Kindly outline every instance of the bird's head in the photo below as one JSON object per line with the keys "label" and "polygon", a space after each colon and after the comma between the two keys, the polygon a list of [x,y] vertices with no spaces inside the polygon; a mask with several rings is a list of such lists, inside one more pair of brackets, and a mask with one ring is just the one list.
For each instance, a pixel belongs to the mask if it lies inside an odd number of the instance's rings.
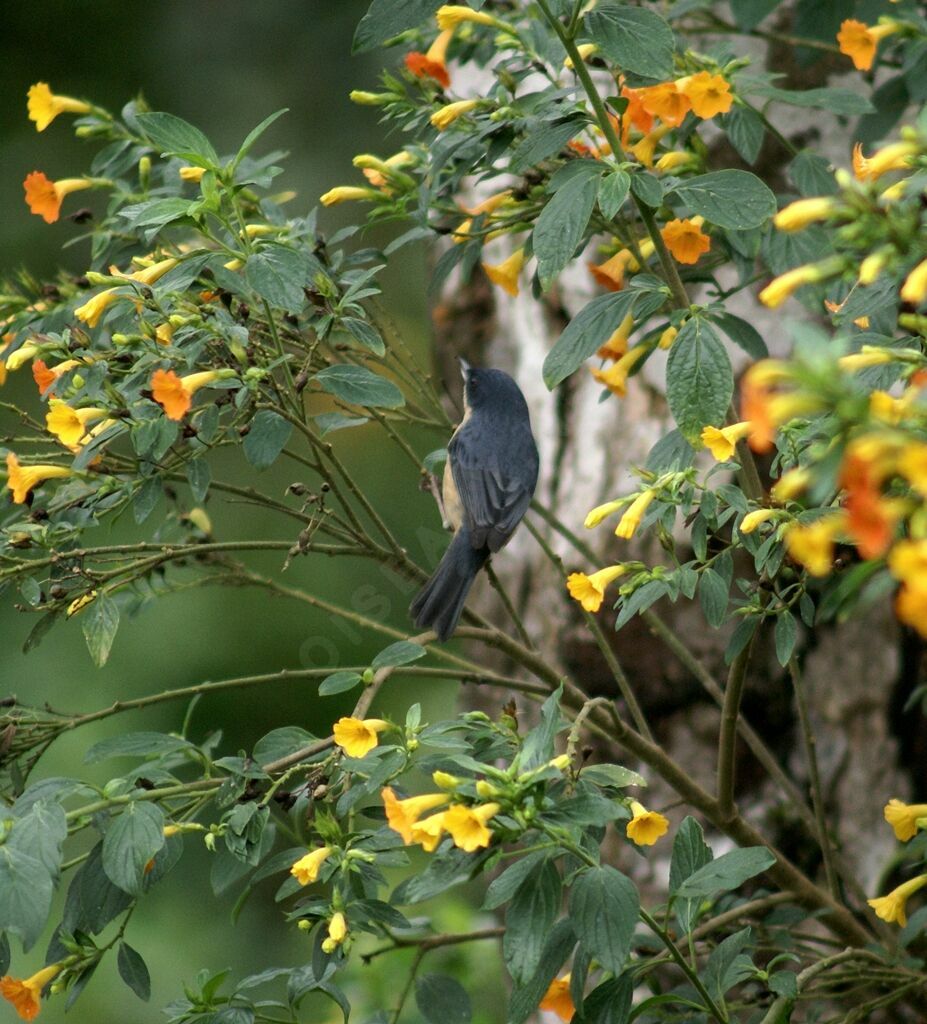
{"label": "bird's head", "polygon": [[464,398],[465,406],[469,411],[490,410],[507,415],[514,413],[525,413],[527,409],[524,397],[516,382],[505,372],[495,369],[473,367],[463,359],[459,359],[464,383]]}

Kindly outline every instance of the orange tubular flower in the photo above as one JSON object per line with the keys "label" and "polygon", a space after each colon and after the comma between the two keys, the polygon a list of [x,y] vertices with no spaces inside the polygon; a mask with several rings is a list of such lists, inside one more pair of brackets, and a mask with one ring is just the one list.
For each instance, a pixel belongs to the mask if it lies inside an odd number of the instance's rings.
{"label": "orange tubular flower", "polygon": [[704,218],[696,217],[689,219],[675,219],[667,223],[661,230],[661,235],[669,251],[677,262],[689,265],[697,263],[701,255],[710,250],[710,237],[701,230]]}
{"label": "orange tubular flower", "polygon": [[720,113],[727,113],[731,108],[733,101],[729,83],[720,75],[702,71],[675,81],[676,90],[688,99],[694,114],[701,119],[710,119]]}
{"label": "orange tubular flower", "polygon": [[576,1012],[570,991],[571,975],[568,973],[560,978],[556,978],[551,982],[540,1003],[538,1008],[543,1011],[555,1012],[563,1022],[569,1022]]}
{"label": "orange tubular flower", "polygon": [[42,969],[28,979],[20,980],[7,975],[0,979],[0,996],[10,1002],[22,1020],[31,1021],[37,1017],[40,1011],[41,990],[61,972],[64,964],[54,963]]}
{"label": "orange tubular flower", "polygon": [[872,66],[878,45],[883,38],[900,30],[903,26],[888,19],[876,26],[869,26],[855,19],[846,19],[842,23],[837,36],[840,52],[851,58],[857,70],[869,70]]}
{"label": "orange tubular flower", "polygon": [[180,377],[172,370],[158,369],[153,373],[150,384],[154,399],[161,405],[169,419],[180,421],[190,408],[193,394],[200,388],[220,378],[220,371],[215,370],[198,372]]}
{"label": "orange tubular flower", "polygon": [[66,112],[75,113],[88,113],[91,109],[90,104],[70,97],[54,94],[46,82],[38,82],[30,86],[27,96],[27,104],[28,118],[36,123],[36,130],[40,132],[45,130],[59,114]]}
{"label": "orange tubular flower", "polygon": [[629,100],[628,106],[622,118],[622,129],[624,133],[625,122],[634,127],[644,134],[648,133],[652,130],[654,117],[644,106],[641,95],[641,90],[622,85],[620,96]]}
{"label": "orange tubular flower", "polygon": [[524,248],[519,248],[510,256],[498,264],[482,263],[483,270],[492,282],[501,288],[513,298],[519,294],[519,285],[518,278],[525,262],[525,253]]}
{"label": "orange tubular flower", "polygon": [[591,263],[587,264],[590,272],[597,283],[609,291],[621,291],[624,287],[624,280],[626,271],[636,265],[636,260],[629,249],[622,249],[602,263],[597,265]]}
{"label": "orange tubular flower", "polygon": [[641,163],[648,168],[653,166],[654,158],[657,146],[663,137],[671,130],[672,126],[667,123],[654,129],[635,144],[629,147],[629,151]]}
{"label": "orange tubular flower", "polygon": [[65,197],[70,193],[92,187],[93,182],[86,178],[69,178],[52,181],[42,171],[32,171],[24,180],[25,199],[31,213],[42,216],[46,223],[55,223],[59,218],[61,205]]}
{"label": "orange tubular flower", "polygon": [[415,51],[408,53],[405,57],[406,68],[417,78],[430,78],[436,81],[444,88],[450,88],[450,78],[446,65],[446,52],[456,29],[449,28],[441,32],[429,48],[425,54]]}
{"label": "orange tubular flower", "polygon": [[667,82],[653,86],[645,87],[637,90],[642,107],[646,112],[660,118],[667,127],[677,127],[681,124],[692,105],[688,96],[678,90],[675,82]]}
{"label": "orange tubular flower", "polygon": [[847,513],[846,530],[859,549],[861,556],[866,559],[878,558],[884,555],[891,544],[899,518],[898,509],[882,496],[880,474],[872,464],[860,457],[848,457],[844,462],[840,475],[840,485],[848,491],[844,504]]}
{"label": "orange tubular flower", "polygon": [[18,504],[25,504],[32,490],[47,480],[58,478],[70,477],[74,473],[70,468],[48,464],[41,464],[26,466],[21,465],[17,457],[13,452],[9,452],[6,457],[7,475],[7,487],[12,493],[13,503]]}
{"label": "orange tubular flower", "polygon": [[598,358],[615,361],[625,355],[628,349],[628,339],[633,330],[634,324],[632,315],[628,314],[619,326],[607,340],[597,351]]}
{"label": "orange tubular flower", "polygon": [[623,397],[626,393],[628,375],[635,365],[650,350],[645,346],[639,345],[631,349],[609,368],[605,370],[592,369],[593,378],[618,396]]}

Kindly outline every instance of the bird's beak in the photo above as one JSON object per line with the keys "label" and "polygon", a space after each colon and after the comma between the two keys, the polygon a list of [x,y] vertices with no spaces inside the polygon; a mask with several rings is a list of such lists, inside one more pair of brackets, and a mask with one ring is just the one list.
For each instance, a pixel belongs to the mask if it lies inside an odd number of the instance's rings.
{"label": "bird's beak", "polygon": [[470,364],[462,357],[457,357],[461,368],[461,374],[464,380],[466,381],[471,368]]}

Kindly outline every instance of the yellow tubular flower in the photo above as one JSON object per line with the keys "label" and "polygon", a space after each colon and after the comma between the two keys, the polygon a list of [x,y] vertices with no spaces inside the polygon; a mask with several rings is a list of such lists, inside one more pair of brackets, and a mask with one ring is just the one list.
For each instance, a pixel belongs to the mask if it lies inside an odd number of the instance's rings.
{"label": "yellow tubular flower", "polygon": [[671,151],[662,155],[656,162],[655,166],[658,171],[663,172],[673,172],[695,162],[696,158],[693,154],[687,151]]}
{"label": "yellow tubular flower", "polygon": [[701,435],[702,442],[709,450],[716,461],[721,462],[727,461],[734,456],[737,442],[749,436],[753,424],[749,421],[742,421],[735,424],[721,428],[717,428],[709,425],[704,428]]}
{"label": "yellow tubular flower", "polygon": [[678,328],[669,325],[661,334],[658,343],[658,347],[665,350],[670,348],[674,342],[678,334]]}
{"label": "yellow tubular flower", "polygon": [[40,348],[36,345],[32,343],[26,343],[5,359],[5,367],[7,371],[12,372],[18,369],[28,361],[32,359],[40,352]]}
{"label": "yellow tubular flower", "polygon": [[845,517],[842,513],[823,517],[809,524],[791,523],[784,534],[785,545],[791,557],[803,565],[812,576],[824,576],[831,572],[833,561],[834,538],[844,527]]}
{"label": "yellow tubular flower", "polygon": [[628,346],[628,340],[634,328],[634,323],[632,315],[628,314],[619,326],[597,351],[598,357],[604,360],[617,360],[627,353]]}
{"label": "yellow tubular flower", "polygon": [[27,96],[27,106],[28,118],[36,124],[36,130],[40,132],[45,130],[59,114],[67,112],[80,114],[89,112],[91,108],[90,104],[67,96],[53,94],[46,82],[38,82],[30,86]]}
{"label": "yellow tubular flower", "polygon": [[642,521],[644,514],[656,495],[655,490],[647,489],[635,499],[620,520],[615,530],[616,536],[623,539],[630,539],[634,534]]}
{"label": "yellow tubular flower", "polygon": [[793,500],[806,490],[811,481],[811,474],[806,468],[795,468],[785,472],[773,486],[770,493],[775,500],[782,502]]}
{"label": "yellow tubular flower", "polygon": [[885,146],[868,159],[863,155],[861,142],[854,146],[852,162],[855,176],[859,181],[876,181],[883,175],[892,171],[909,168],[911,158],[919,152],[919,144],[909,141],[901,141]]}
{"label": "yellow tubular flower", "polygon": [[828,261],[817,264],[807,264],[788,271],[773,280],[759,294],[760,301],[769,308],[777,308],[796,291],[800,288],[808,284],[818,283],[839,270],[837,266]]}
{"label": "yellow tubular flower", "polygon": [[178,173],[180,178],[184,181],[197,183],[201,181],[206,172],[206,168],[194,166],[186,166],[180,168]]}
{"label": "yellow tubular flower", "polygon": [[903,301],[919,306],[927,297],[927,258],[910,271],[903,284],[900,293]]}
{"label": "yellow tubular flower", "polygon": [[866,286],[872,284],[882,273],[891,255],[891,251],[881,250],[864,258],[859,267],[858,279],[860,284]]}
{"label": "yellow tubular flower", "polygon": [[889,555],[888,560],[889,569],[894,577],[906,582],[917,583],[927,576],[927,540],[902,540],[895,544]]}
{"label": "yellow tubular flower", "polygon": [[658,839],[668,831],[669,823],[667,818],[657,812],[647,810],[639,801],[631,801],[632,820],[627,823],[626,834],[636,845],[647,846],[654,845]]}
{"label": "yellow tubular flower", "polygon": [[584,528],[591,529],[598,525],[606,518],[623,507],[625,503],[624,500],[615,500],[595,507],[587,514],[584,523]]}
{"label": "yellow tubular flower", "polygon": [[374,719],[361,720],[351,717],[343,717],[333,726],[333,732],[335,744],[351,757],[362,758],[378,744],[378,733],[388,728],[390,724],[384,720]]}
{"label": "yellow tubular flower", "polygon": [[[584,62],[588,60],[591,56],[597,52],[598,46],[593,43],[585,43],[577,46],[577,51]],[[572,58],[568,56],[564,59],[563,64],[564,67],[571,70],[575,67]]]}
{"label": "yellow tubular flower", "polygon": [[290,868],[290,874],[298,880],[299,884],[305,886],[317,880],[321,866],[328,857],[334,852],[334,848],[330,846],[323,846],[307,853],[297,860]]}
{"label": "yellow tubular flower", "polygon": [[525,253],[524,248],[520,248],[499,264],[492,264],[485,262],[481,264],[485,272],[491,281],[513,297],[519,294],[518,277],[525,264]]}
{"label": "yellow tubular flower", "polygon": [[66,616],[71,617],[95,600],[97,596],[97,590],[92,590],[87,593],[81,595],[70,602],[66,610]]}
{"label": "yellow tubular flower", "polygon": [[838,365],[843,371],[851,372],[888,363],[893,360],[894,355],[891,350],[874,346],[863,345],[858,353],[854,353],[838,358]]}
{"label": "yellow tubular flower", "polygon": [[377,189],[357,186],[338,186],[323,194],[320,198],[320,202],[326,207],[349,201],[367,201],[381,199],[381,194]]}
{"label": "yellow tubular flower", "polygon": [[653,164],[656,147],[665,135],[673,129],[673,125],[663,124],[647,134],[640,140],[629,148],[629,152],[633,154],[638,161],[646,167],[651,168]]}
{"label": "yellow tubular flower", "polygon": [[800,230],[813,223],[827,219],[838,207],[838,202],[833,196],[801,199],[793,202],[778,212],[774,218],[774,225],[781,231],[790,232]]}
{"label": "yellow tubular flower", "polygon": [[87,424],[106,417],[108,412],[105,408],[93,407],[73,409],[64,401],[52,399],[49,404],[49,410],[46,415],[47,430],[67,447],[73,450],[78,449],[87,432]]}
{"label": "yellow tubular flower", "polygon": [[573,1019],[576,1011],[572,998],[570,988],[572,975],[568,973],[559,978],[555,978],[548,987],[539,1005],[538,1009],[556,1013],[565,1024]]}
{"label": "yellow tubular flower", "polygon": [[475,11],[463,5],[443,5],[436,11],[436,18],[439,29],[446,30],[455,28],[462,23],[467,22],[503,28],[507,27],[505,23],[484,12]]}
{"label": "yellow tubular flower", "polygon": [[7,475],[7,488],[12,492],[13,502],[17,504],[24,504],[32,490],[47,480],[72,476],[73,472],[70,468],[48,464],[40,464],[25,466],[20,464],[17,457],[13,452],[9,452],[6,457]]}
{"label": "yellow tubular flower", "polygon": [[391,787],[385,787],[381,792],[389,827],[401,835],[407,844],[412,842],[412,828],[424,812],[428,811],[448,802],[447,793],[437,793],[425,794],[405,799],[398,799]]}
{"label": "yellow tubular flower", "polygon": [[903,928],[907,924],[906,909],[906,902],[908,898],[927,884],[927,874],[921,874],[902,884],[885,896],[871,899],[867,901],[879,918],[890,923],[896,923]]}
{"label": "yellow tubular flower", "polygon": [[109,288],[93,296],[74,311],[76,317],[93,329],[97,326],[102,315],[108,306],[119,298],[124,297],[118,294],[115,288]]}
{"label": "yellow tubular flower", "polygon": [[60,973],[64,965],[60,963],[54,963],[42,969],[27,979],[21,980],[7,975],[0,979],[0,996],[10,1002],[22,1020],[33,1021],[40,1011],[42,989]]}
{"label": "yellow tubular flower", "polygon": [[462,780],[451,774],[437,769],[432,775],[432,782],[441,789],[453,791],[459,786]]}
{"label": "yellow tubular flower", "polygon": [[613,581],[628,571],[623,564],[616,564],[602,569],[590,575],[579,573],[570,574],[566,582],[568,591],[571,597],[582,605],[583,609],[592,613],[598,612],[603,602],[606,588]]}
{"label": "yellow tubular flower", "polygon": [[415,822],[411,826],[409,842],[421,845],[425,852],[433,852],[437,847],[444,833],[444,820],[446,812],[442,811]]}
{"label": "yellow tubular flower", "polygon": [[851,58],[856,70],[869,70],[872,66],[878,45],[881,39],[902,29],[903,25],[888,19],[882,20],[878,26],[869,26],[855,19],[847,19],[842,22],[837,38],[840,52]]}
{"label": "yellow tubular flower", "polygon": [[475,99],[457,101],[444,105],[432,114],[429,120],[433,127],[440,131],[444,131],[459,118],[477,108],[482,101]]}
{"label": "yellow tubular flower", "polygon": [[675,80],[676,89],[689,100],[694,114],[701,119],[709,119],[720,113],[727,113],[731,108],[734,98],[730,91],[730,85],[721,75],[703,71]]}
{"label": "yellow tubular flower", "polygon": [[639,345],[631,349],[612,366],[604,371],[595,369],[591,370],[593,378],[606,387],[613,393],[620,396],[624,396],[626,392],[628,374],[640,359],[648,353],[649,348],[643,345]]}
{"label": "yellow tubular flower", "polygon": [[[907,479],[911,486],[923,496],[927,496],[927,444],[910,441],[905,444],[898,461],[899,472]],[[904,411],[907,411],[908,398],[906,396],[900,399],[892,399],[893,402],[904,403]],[[916,398],[916,392],[909,388],[912,392],[911,398]]]}
{"label": "yellow tubular flower", "polygon": [[744,516],[738,528],[741,534],[749,534],[755,531],[759,525],[773,517],[777,514],[776,510],[771,508],[761,508],[751,512]]}
{"label": "yellow tubular flower", "polygon": [[486,823],[499,812],[501,806],[496,803],[487,803],[470,808],[462,804],[455,804],[442,815],[443,828],[450,834],[456,846],[466,852],[473,852],[477,849],[486,847],[491,843],[492,833]]}
{"label": "yellow tubular flower", "polygon": [[893,798],[885,805],[884,812],[885,819],[893,828],[896,838],[904,843],[914,837],[919,828],[927,828],[927,804],[920,804],[910,805]]}
{"label": "yellow tubular flower", "polygon": [[328,926],[328,937],[323,941],[322,946],[323,951],[330,954],[340,945],[343,943],[348,933],[347,922],[344,914],[340,912],[336,912],[332,917]]}

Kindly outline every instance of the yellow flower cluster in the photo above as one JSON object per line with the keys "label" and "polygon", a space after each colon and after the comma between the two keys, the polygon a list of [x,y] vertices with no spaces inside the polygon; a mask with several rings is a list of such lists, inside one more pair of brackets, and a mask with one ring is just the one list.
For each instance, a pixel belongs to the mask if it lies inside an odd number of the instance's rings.
{"label": "yellow flower cluster", "polygon": [[450,798],[446,792],[425,794],[400,800],[389,786],[381,792],[389,826],[401,836],[406,844],[418,844],[428,852],[434,851],[445,833],[450,836],[455,846],[469,853],[489,846],[493,835],[487,824],[501,809],[497,802],[489,802],[472,806],[455,802],[441,811],[422,817],[428,811],[449,803]]}

